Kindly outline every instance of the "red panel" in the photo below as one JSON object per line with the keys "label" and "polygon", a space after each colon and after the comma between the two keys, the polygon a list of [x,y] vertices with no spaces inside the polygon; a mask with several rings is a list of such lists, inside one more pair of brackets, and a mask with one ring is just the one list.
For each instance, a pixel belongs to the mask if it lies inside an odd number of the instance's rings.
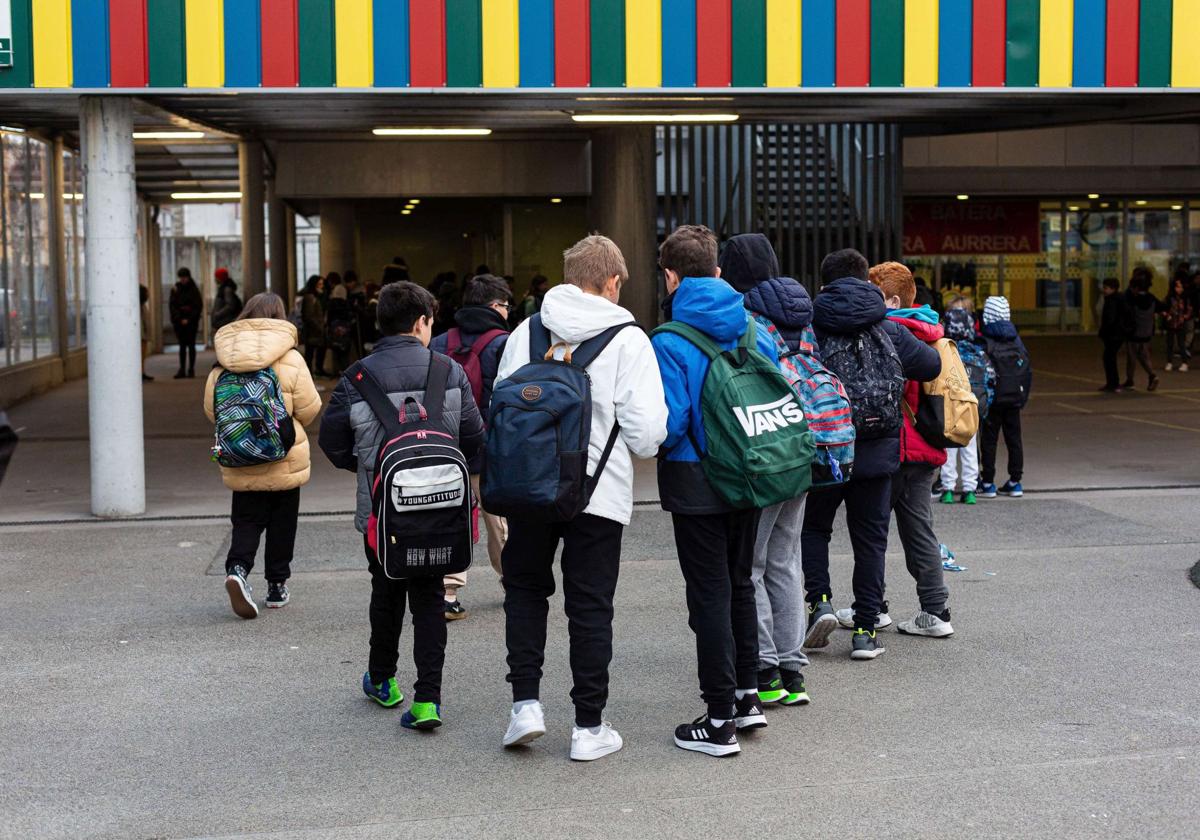
{"label": "red panel", "polygon": [[262,87],[293,87],[299,85],[297,0],[260,0],[262,81]]}
{"label": "red panel", "polygon": [[446,83],[446,53],[445,8],[444,0],[410,0],[410,84],[414,87],[444,87]]}
{"label": "red panel", "polygon": [[696,0],[697,70],[697,87],[726,87],[731,85],[732,69],[732,23],[731,0]]}
{"label": "red panel", "polygon": [[837,3],[836,24],[835,82],[838,87],[865,87],[870,85],[870,0],[841,0]]}
{"label": "red panel", "polygon": [[554,7],[555,51],[555,87],[587,87],[590,83],[590,0],[555,0]]}
{"label": "red panel", "polygon": [[1108,0],[1107,9],[1106,54],[1106,85],[1110,87],[1134,87],[1138,86],[1139,66],[1139,27],[1140,13],[1139,0]]}
{"label": "red panel", "polygon": [[114,87],[146,87],[149,81],[147,38],[146,0],[109,0],[110,56],[110,84]]}
{"label": "red panel", "polygon": [[974,0],[973,13],[972,84],[976,87],[1003,87],[1006,81],[1006,0]]}

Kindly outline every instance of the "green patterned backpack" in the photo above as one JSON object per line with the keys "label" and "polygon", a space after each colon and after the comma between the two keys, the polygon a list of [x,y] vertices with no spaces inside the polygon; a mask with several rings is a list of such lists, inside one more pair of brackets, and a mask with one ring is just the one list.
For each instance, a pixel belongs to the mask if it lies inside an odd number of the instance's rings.
{"label": "green patterned backpack", "polygon": [[272,367],[261,370],[245,372],[222,371],[215,384],[214,395],[215,434],[211,459],[226,467],[245,467],[282,461],[295,441],[295,427],[286,407],[277,375]]}

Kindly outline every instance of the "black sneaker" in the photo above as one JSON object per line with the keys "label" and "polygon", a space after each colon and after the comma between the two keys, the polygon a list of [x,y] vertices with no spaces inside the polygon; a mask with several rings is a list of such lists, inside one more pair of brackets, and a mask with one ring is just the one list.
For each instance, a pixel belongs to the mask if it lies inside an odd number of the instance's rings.
{"label": "black sneaker", "polygon": [[832,606],[829,602],[828,596],[822,596],[821,601],[808,604],[807,630],[803,643],[804,648],[813,648],[826,647],[829,637],[838,625],[838,620]]}
{"label": "black sneaker", "polygon": [[691,724],[685,724],[677,727],[674,736],[675,744],[682,749],[704,753],[716,757],[721,757],[740,753],[740,747],[737,740],[737,729],[734,721],[730,720],[720,727],[713,726],[706,713]]}
{"label": "black sneaker", "polygon": [[757,693],[743,695],[744,697],[735,701],[735,724],[737,730],[749,730],[767,727],[767,721],[762,702]]}
{"label": "black sneaker", "polygon": [[852,645],[851,660],[868,660],[873,659],[885,652],[885,648],[877,641],[877,635],[874,630],[868,631],[858,627],[854,632]]}
{"label": "black sneaker", "polygon": [[783,705],[805,705],[811,702],[807,692],[804,678],[801,672],[781,669],[781,676],[787,695],[779,701]]}
{"label": "black sneaker", "polygon": [[267,608],[282,608],[289,602],[290,598],[289,591],[285,583],[281,582],[270,582],[266,604]]}
{"label": "black sneaker", "polygon": [[230,599],[231,606],[236,615],[244,619],[253,619],[258,616],[259,610],[252,597],[252,588],[246,579],[247,572],[244,567],[237,565],[230,569],[226,579],[225,586]]}
{"label": "black sneaker", "polygon": [[444,614],[447,621],[461,620],[467,617],[467,611],[460,601],[457,600],[453,601],[444,601]]}
{"label": "black sneaker", "polygon": [[760,669],[758,677],[758,697],[763,704],[777,703],[786,696],[787,692],[780,675],[780,670],[776,667]]}

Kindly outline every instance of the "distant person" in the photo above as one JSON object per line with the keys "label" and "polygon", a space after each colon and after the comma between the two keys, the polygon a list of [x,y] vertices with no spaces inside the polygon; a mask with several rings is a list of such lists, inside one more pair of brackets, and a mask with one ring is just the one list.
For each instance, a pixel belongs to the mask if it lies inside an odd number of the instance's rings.
{"label": "distant person", "polygon": [[1102,306],[1098,333],[1103,346],[1102,360],[1105,372],[1106,383],[1099,390],[1103,392],[1118,393],[1122,391],[1118,367],[1118,355],[1121,345],[1126,341],[1127,303],[1126,298],[1119,291],[1119,282],[1116,277],[1105,278],[1102,284]]}
{"label": "distant person", "polygon": [[1125,296],[1126,318],[1126,379],[1122,387],[1127,390],[1135,389],[1134,373],[1136,365],[1140,365],[1148,375],[1147,391],[1155,391],[1160,383],[1154,371],[1151,355],[1151,345],[1154,335],[1159,302],[1150,290],[1154,277],[1148,268],[1140,266],[1134,269]]}
{"label": "distant person", "polygon": [[[233,530],[226,562],[226,588],[234,613],[244,619],[256,618],[259,612],[247,578],[253,567],[261,535],[266,530],[265,575],[268,585],[267,608],[281,608],[291,600],[286,583],[290,577],[299,508],[300,489],[310,478],[310,450],[304,426],[318,417],[322,403],[303,358],[297,350],[297,329],[288,321],[284,300],[270,292],[257,294],[248,301],[238,319],[222,328],[214,337],[217,363],[207,378],[203,406],[206,416],[218,426],[214,458],[222,462],[222,480],[233,493],[231,519]],[[260,398],[265,385],[268,405],[279,411],[293,440],[280,428],[280,458],[237,466],[224,464],[239,459],[254,461],[253,452],[266,450],[273,442],[250,441],[251,458],[238,448],[246,402]],[[231,439],[226,442],[223,430],[227,422]],[[270,405],[273,398],[283,403]]]}
{"label": "distant person", "polygon": [[378,300],[381,289],[380,285],[369,281],[365,287],[363,298],[363,306],[359,313],[359,327],[362,349],[362,355],[366,355],[378,340],[380,336],[376,319]]}
{"label": "distant person", "polygon": [[326,324],[324,295],[325,289],[325,280],[321,275],[315,274],[309,277],[302,294],[301,312],[302,324],[300,339],[304,345],[304,356],[306,364],[313,374],[319,376],[329,376],[324,368],[326,349]]}
{"label": "distant person", "polygon": [[402,257],[394,257],[390,263],[384,267],[381,277],[381,285],[384,286],[397,282],[408,282],[410,279],[408,265]]}
{"label": "distant person", "polygon": [[145,370],[145,363],[151,352],[153,345],[152,322],[149,304],[150,295],[146,284],[139,284],[139,308],[141,331],[141,340],[142,382],[148,382],[153,381],[153,377],[147,374]]}
{"label": "distant person", "polygon": [[179,371],[175,374],[174,379],[195,378],[195,345],[204,307],[202,295],[188,268],[182,267],[177,270],[177,281],[169,295],[169,310],[171,323],[179,346]]}
{"label": "distant person", "polygon": [[437,337],[451,329],[455,325],[454,317],[458,307],[460,298],[459,294],[458,279],[455,272],[449,271],[438,275],[431,284],[429,289],[436,299],[435,316],[432,336]]}
{"label": "distant person", "polygon": [[1192,296],[1186,276],[1175,276],[1172,282],[1171,288],[1162,306],[1163,316],[1166,333],[1166,359],[1164,370],[1169,372],[1175,369],[1173,364],[1176,354],[1180,360],[1177,370],[1181,372],[1187,372],[1191,353],[1188,337],[1189,326],[1193,320]]}
{"label": "distant person", "polygon": [[[1018,498],[1023,496],[1023,452],[1021,413],[1028,400],[1032,382],[1032,373],[1030,356],[1012,321],[1009,302],[1004,296],[991,296],[984,302],[982,331],[988,357],[995,371],[996,381],[993,402],[983,426],[981,479],[984,484],[979,495],[985,498],[995,498],[998,494]],[[998,491],[994,483],[998,441],[1002,431],[1008,454],[1008,479]]]}
{"label": "distant person", "polygon": [[211,324],[214,335],[223,327],[237,319],[242,311],[243,303],[237,292],[237,284],[231,277],[227,268],[217,268],[213,275],[217,284],[217,288],[213,303],[213,308],[211,316]]}
{"label": "distant person", "polygon": [[344,283],[334,287],[328,299],[326,313],[326,344],[333,354],[334,375],[340,377],[349,365],[354,345],[355,328],[353,311],[350,304],[348,291]]}
{"label": "distant person", "polygon": [[928,306],[936,313],[940,316],[944,312],[943,299],[941,293],[928,287],[923,277],[917,276],[914,281],[916,288],[916,292],[914,300],[914,305],[918,307],[924,306]]}
{"label": "distant person", "polygon": [[1193,319],[1189,322],[1187,342],[1188,346],[1194,355],[1196,351],[1195,341],[1196,329],[1197,324],[1200,323],[1200,271],[1196,271],[1188,280],[1191,297],[1193,315]]}
{"label": "distant person", "polygon": [[[995,373],[976,332],[974,314],[971,307],[971,298],[960,294],[948,304],[943,320],[946,337],[954,341],[969,378],[972,390],[978,400],[980,421],[985,422],[994,396]],[[956,487],[961,475],[961,492],[958,498],[961,503],[971,505],[976,503],[980,476],[979,443],[982,428],[966,446],[946,451],[947,460],[941,471],[940,485],[931,494],[939,493],[942,504],[954,504],[956,496]]]}
{"label": "distant person", "polygon": [[516,323],[520,323],[540,311],[547,291],[548,291],[550,282],[548,278],[539,274],[533,277],[528,291],[516,308],[513,315]]}
{"label": "distant person", "polygon": [[18,436],[5,412],[0,411],[0,483],[2,483],[9,464],[18,444]]}

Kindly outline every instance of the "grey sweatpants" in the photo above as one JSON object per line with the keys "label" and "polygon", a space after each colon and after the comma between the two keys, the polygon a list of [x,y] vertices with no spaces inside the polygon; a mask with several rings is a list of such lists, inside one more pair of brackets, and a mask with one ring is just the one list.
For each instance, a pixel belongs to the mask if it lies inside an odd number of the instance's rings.
{"label": "grey sweatpants", "polygon": [[806,621],[802,572],[800,538],[804,515],[805,496],[763,509],[757,532],[751,578],[754,586],[758,619],[759,653],[760,668],[782,667],[789,670],[798,670],[810,663],[802,650]]}
{"label": "grey sweatpants", "polygon": [[940,468],[927,464],[905,463],[892,478],[891,497],[899,534],[904,550],[907,568],[916,582],[921,609],[927,613],[938,614],[944,611],[948,597],[939,545],[932,526],[931,488]]}

